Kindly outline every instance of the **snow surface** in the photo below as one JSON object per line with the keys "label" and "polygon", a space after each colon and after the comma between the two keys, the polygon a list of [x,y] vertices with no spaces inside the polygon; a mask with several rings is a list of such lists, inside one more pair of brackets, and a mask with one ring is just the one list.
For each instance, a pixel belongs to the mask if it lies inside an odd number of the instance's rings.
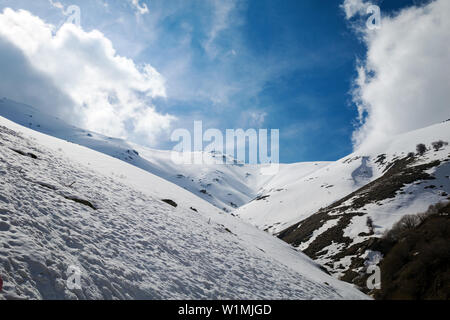
{"label": "snow surface", "polygon": [[272,233],[277,233],[306,218],[315,213],[321,208],[328,206],[337,200],[360,188],[361,184],[355,184],[352,174],[355,171],[361,166],[361,158],[351,157],[326,165],[291,182],[291,183],[274,186],[272,191],[265,193],[268,197],[262,201],[253,201],[239,208],[235,213],[243,219],[257,226],[258,228],[266,230]]}
{"label": "snow surface", "polygon": [[[287,165],[281,164],[279,174],[274,176],[262,175],[260,165],[251,165],[234,162],[227,156],[219,152],[203,153],[204,164],[198,165],[181,165],[174,163],[171,159],[171,151],[166,151],[151,149],[122,140],[108,137],[70,125],[62,119],[41,112],[33,107],[4,98],[0,102],[0,115],[12,121],[37,131],[90,148],[131,164],[180,186],[214,205],[220,209],[230,212],[247,203],[266,191],[299,179],[303,176],[324,166],[326,162],[303,163]],[[224,158],[228,160],[228,164],[220,163]]]}
{"label": "snow surface", "polygon": [[[387,165],[396,159],[406,157],[409,152],[416,152],[416,144],[423,143],[430,149],[432,142],[440,140],[450,142],[450,123],[449,121],[400,135],[388,141],[369,150],[359,150],[344,158],[320,168],[288,183],[283,183],[272,185],[272,189],[265,193],[267,197],[260,201],[253,201],[237,209],[234,213],[260,228],[273,233],[279,232],[307,218],[322,208],[326,207],[359,189],[368,183],[382,176]],[[414,185],[403,187],[404,196],[399,195],[393,200],[387,200],[379,204],[369,204],[360,210],[367,211],[377,226],[376,230],[378,234],[382,233],[405,214],[418,213],[426,210],[429,206],[445,199],[441,194],[443,189],[448,195],[450,192],[449,177],[450,171],[450,164],[447,163],[432,171],[437,179],[421,186]],[[429,149],[417,164],[427,163],[437,160],[446,161],[449,157],[450,146],[446,146],[437,152]],[[365,222],[356,221],[361,218],[355,218],[353,225],[359,226],[346,234],[357,234],[365,231]],[[439,186],[436,190],[423,188],[428,184]],[[383,164],[378,160],[381,155],[385,156]],[[351,198],[348,203],[352,202]]]}
{"label": "snow surface", "polygon": [[[300,223],[305,219],[347,196],[346,201],[327,213],[332,218],[311,232],[310,237],[305,237],[304,242],[295,244],[298,250],[310,249],[311,244],[320,237],[331,228],[335,226],[343,215],[353,215],[348,224],[342,226],[342,236],[352,241],[340,242],[336,239],[316,253],[315,261],[327,268],[330,273],[337,277],[345,275],[355,258],[367,259],[365,265],[370,264],[373,253],[369,251],[359,250],[357,254],[341,256],[344,250],[359,244],[363,247],[370,238],[380,237],[406,214],[414,214],[425,212],[430,205],[448,201],[450,192],[450,145],[446,145],[437,151],[432,148],[432,143],[441,140],[450,143],[450,123],[449,121],[403,134],[371,149],[360,150],[338,161],[313,172],[299,180],[286,185],[274,186],[277,190],[267,192],[261,201],[253,201],[237,210],[235,214],[260,228],[273,233],[277,233],[295,224]],[[393,196],[382,200],[372,201],[354,207],[353,204],[367,193],[380,191],[369,187],[359,193],[351,194],[384,174],[396,160],[406,158],[410,152],[415,153],[418,143],[424,143],[428,149],[422,156],[416,155],[414,162],[409,165],[409,169],[426,163],[435,165],[426,171],[432,179],[421,180],[420,176],[412,183],[403,185]],[[373,235],[367,224],[369,216],[373,224]],[[362,268],[358,267],[352,271],[360,272]]]}
{"label": "snow surface", "polygon": [[[403,134],[369,149],[361,149],[346,157],[335,162],[317,162],[290,164],[282,164],[278,173],[272,176],[261,175],[261,166],[236,163],[230,164],[213,164],[229,156],[216,152],[201,154],[207,163],[202,165],[178,165],[171,161],[171,152],[151,149],[122,140],[107,137],[69,125],[61,119],[44,114],[33,108],[4,98],[0,100],[0,115],[26,127],[49,135],[41,135],[3,119],[2,123],[15,130],[24,131],[58,156],[68,158],[101,175],[109,178],[111,183],[123,184],[159,204],[161,199],[171,199],[180,205],[175,209],[162,205],[181,224],[190,216],[203,217],[201,223],[193,220],[180,235],[184,235],[189,229],[206,221],[221,230],[229,230],[223,236],[233,238],[233,234],[239,237],[239,245],[258,255],[263,253],[283,266],[305,275],[305,263],[313,268],[306,274],[319,283],[329,282],[334,287],[342,285],[322,280],[323,275],[311,261],[283,244],[240,220],[246,221],[260,229],[275,234],[303,220],[383,175],[389,164],[415,151],[417,143],[424,143],[430,148],[431,143],[438,140],[450,141],[450,121]],[[425,211],[429,205],[445,200],[450,191],[450,163],[444,163],[428,171],[437,179],[423,183],[407,185],[394,198],[368,204],[357,210],[367,213],[363,216],[355,216],[343,231],[345,236],[353,240],[352,245],[368,240],[367,217],[371,217],[374,223],[375,236],[380,236],[404,215]],[[339,276],[350,265],[352,257],[347,256],[336,262],[328,259],[346,247],[339,243],[334,243],[324,250],[329,252],[316,261],[323,265],[331,263],[335,265],[334,274]],[[147,207],[136,209],[127,209],[136,200],[144,197],[135,196],[122,205],[120,199],[115,206],[107,209],[111,214],[110,219],[122,212],[147,212]],[[450,157],[450,145],[436,152],[429,149],[416,165],[437,160],[444,161]],[[307,242],[301,244],[297,249],[304,250],[321,234],[336,225],[338,217],[315,230]],[[58,192],[76,189],[79,183],[69,175],[62,175],[56,184]],[[224,294],[234,297],[284,297],[279,291],[273,290],[265,296],[259,290],[252,295],[244,290],[240,296],[235,291]],[[220,290],[199,295],[174,295],[171,297],[220,297]],[[119,193],[123,189],[110,186],[98,197],[109,197],[108,192]],[[229,212],[242,219],[235,219],[223,212]],[[354,199],[350,198],[344,205],[351,205]],[[202,231],[209,234],[211,228],[207,227]],[[41,180],[53,186],[54,181]],[[85,183],[94,176],[84,177]],[[103,153],[95,153],[87,148]],[[56,139],[49,136],[57,137],[66,141]],[[94,178],[100,181],[105,178]]]}
{"label": "snow surface", "polygon": [[[426,152],[413,166],[432,162],[436,160],[442,161],[440,165],[431,169],[425,171],[435,178],[433,180],[419,181],[406,185],[398,192],[394,198],[382,200],[376,203],[369,203],[357,210],[359,211],[366,212],[366,215],[353,217],[350,224],[344,231],[344,236],[354,239],[352,244],[364,242],[368,238],[364,236],[359,236],[360,233],[369,233],[366,223],[368,216],[373,220],[375,236],[380,237],[406,214],[415,214],[425,212],[429,206],[447,200],[450,193],[450,161],[450,146],[445,146],[438,151],[431,149],[431,143],[435,141],[441,140],[450,142],[450,122],[446,122],[425,128],[397,136],[385,148],[386,161],[388,163],[397,158],[401,158],[414,151],[417,144],[423,143],[429,148]],[[382,175],[386,165],[374,164],[374,169],[377,173],[377,177]],[[372,152],[370,158],[375,158],[376,152]],[[347,201],[350,203],[355,199],[352,198]],[[352,213],[350,209],[347,213]]]}
{"label": "snow surface", "polygon": [[[285,243],[222,211],[184,189],[128,163],[75,144],[33,131],[0,117],[0,273],[4,281],[4,288],[0,295],[0,299],[235,299],[363,299],[368,298],[350,285],[325,274],[312,260]],[[69,290],[66,284],[68,268],[71,264],[81,269],[81,289]],[[171,199],[179,205],[175,208],[161,199]],[[94,208],[86,206],[87,200]]]}

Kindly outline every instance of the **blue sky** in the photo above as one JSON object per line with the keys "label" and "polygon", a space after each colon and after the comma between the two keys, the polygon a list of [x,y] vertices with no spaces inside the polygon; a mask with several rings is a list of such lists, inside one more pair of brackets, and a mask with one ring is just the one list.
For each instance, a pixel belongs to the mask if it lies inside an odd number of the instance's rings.
{"label": "blue sky", "polygon": [[[148,9],[142,14],[131,0],[60,1],[63,7],[74,4],[81,8],[81,23],[84,30],[98,29],[111,41],[118,54],[132,59],[137,64],[150,64],[165,78],[167,97],[156,97],[151,100],[158,113],[172,115],[177,118],[173,126],[192,129],[194,120],[202,120],[205,128],[257,128],[280,129],[280,162],[335,160],[352,152],[352,135],[355,129],[358,112],[349,93],[357,76],[356,67],[358,59],[364,59],[366,47],[352,27],[367,18],[348,21],[341,7],[342,0],[319,1],[315,0],[236,0],[232,1],[184,0],[140,0],[139,7]],[[0,0],[0,7],[22,8],[57,26],[65,19],[61,9],[46,0]],[[381,8],[383,15],[388,15],[413,4],[421,4],[427,1],[398,0],[394,1],[375,1]],[[169,148],[173,145],[162,134],[156,142],[149,143],[142,139],[137,142],[159,148]]]}

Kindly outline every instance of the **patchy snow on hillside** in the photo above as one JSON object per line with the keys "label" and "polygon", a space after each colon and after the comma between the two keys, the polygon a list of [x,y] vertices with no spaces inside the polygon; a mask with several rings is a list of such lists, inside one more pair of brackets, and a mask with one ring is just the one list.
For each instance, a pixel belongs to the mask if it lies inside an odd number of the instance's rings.
{"label": "patchy snow on hillside", "polygon": [[[327,275],[311,260],[285,243],[220,210],[189,192],[144,170],[98,152],[27,129],[0,117],[0,273],[4,281],[4,286],[0,299],[283,299],[363,299],[367,297],[349,285]],[[81,288],[71,288],[66,284],[74,267],[81,270]]]}
{"label": "patchy snow on hillside", "polygon": [[[124,203],[115,199],[115,208],[108,208],[108,212],[122,212],[148,211],[148,207],[138,207],[147,195],[166,209],[180,214],[178,223],[184,224],[186,218],[194,215],[226,232],[226,236],[239,238],[239,247],[267,256],[284,266],[305,275],[305,265],[310,267],[306,273],[319,283],[323,283],[323,274],[315,264],[288,246],[269,235],[287,231],[296,234],[288,240],[285,233],[282,238],[308,254],[335,275],[343,275],[351,266],[354,259],[364,256],[364,251],[350,255],[342,255],[343,251],[351,248],[362,249],[374,237],[379,237],[404,215],[425,211],[429,205],[447,199],[450,189],[449,145],[444,145],[438,151],[431,148],[432,143],[439,140],[448,141],[450,137],[450,121],[400,135],[368,149],[361,149],[346,157],[335,162],[315,162],[280,165],[278,174],[270,176],[262,175],[260,166],[230,161],[226,164],[220,162],[231,158],[219,152],[201,153],[206,163],[199,165],[179,165],[172,161],[171,152],[151,149],[122,140],[107,137],[71,126],[62,120],[42,113],[32,107],[5,99],[0,99],[0,114],[26,128],[4,119],[0,122],[17,131],[25,132],[33,140],[52,150],[53,156],[68,158],[117,184],[122,184],[145,197],[136,195]],[[399,161],[406,164],[403,170],[423,165],[428,168],[416,177],[388,196],[368,201],[362,205],[358,205],[368,193],[384,193],[384,182],[376,183]],[[79,182],[72,175],[62,174],[57,182],[42,173],[38,185],[51,190],[64,199],[82,205],[96,207],[95,199],[89,200],[89,193],[71,194],[72,190],[77,190]],[[411,156],[420,142],[428,148],[422,156]],[[10,150],[16,154],[26,158],[28,151]],[[122,188],[104,188],[118,195]],[[181,234],[201,222],[191,222]],[[218,297],[215,292],[194,297]],[[104,179],[91,176],[84,181]],[[372,221],[374,227],[368,228],[368,218]],[[307,218],[309,227],[300,225]],[[320,252],[312,252],[310,247],[317,248]],[[106,193],[97,196],[110,198]],[[275,297],[284,296],[276,291]],[[202,231],[209,234],[207,227]],[[432,178],[421,179],[424,175]],[[236,296],[263,297],[249,295]],[[188,297],[181,294],[175,297]]]}
{"label": "patchy snow on hillside", "polygon": [[351,157],[335,162],[324,165],[318,165],[316,170],[308,172],[287,184],[282,183],[278,185],[273,185],[272,190],[264,194],[264,201],[253,201],[235,211],[235,214],[258,227],[271,233],[277,233],[313,214],[321,208],[329,205],[357,189],[362,185],[355,183],[352,173],[360,169],[362,157]]}
{"label": "patchy snow on hillside", "polygon": [[[391,141],[383,154],[384,164],[380,163],[376,166],[374,166],[377,171],[377,176],[381,176],[389,167],[389,164],[393,163],[397,160],[405,157],[411,152],[415,152],[417,144],[422,143],[427,146],[428,150],[421,156],[417,156],[417,160],[409,167],[415,167],[424,164],[429,164],[438,161],[436,165],[424,172],[430,175],[431,180],[420,180],[404,185],[395,195],[395,197],[386,199],[376,202],[371,202],[359,208],[358,211],[362,211],[368,213],[363,217],[354,216],[345,234],[354,239],[354,243],[363,241],[364,237],[357,237],[359,233],[367,231],[366,221],[368,216],[371,218],[375,227],[374,229],[375,235],[380,236],[402,217],[406,214],[414,214],[426,211],[429,206],[445,200],[450,192],[450,163],[448,162],[450,158],[450,148],[447,144],[438,150],[432,149],[432,143],[439,140],[446,141],[450,140],[450,123],[446,122],[435,125],[398,136]],[[376,153],[372,151],[372,159]],[[349,199],[350,203],[355,199]]]}
{"label": "patchy snow on hillside", "polygon": [[[441,140],[450,142],[450,121],[432,126],[400,135],[370,150],[359,150],[344,158],[320,168],[287,184],[272,185],[272,189],[264,194],[263,201],[253,201],[239,208],[235,212],[238,216],[262,229],[273,233],[277,233],[307,218],[321,209],[330,205],[382,176],[392,163],[399,159],[406,157],[410,152],[416,152],[416,144],[423,143],[430,149],[418,160],[417,165],[424,163],[430,163],[436,160],[444,160],[448,159],[449,146],[444,146],[440,151],[434,151],[431,147],[432,142]],[[376,224],[381,227],[377,229],[381,233],[407,212],[419,212],[425,210],[430,205],[442,200],[442,196],[437,192],[430,189],[419,188],[415,184],[405,187],[403,191],[407,196],[403,197],[399,196],[395,202],[388,200],[377,205],[371,204],[363,209],[371,212]],[[449,170],[447,166],[440,165],[435,174],[437,181],[431,181],[429,185],[443,186],[435,190],[447,190]],[[346,204],[352,203],[350,198]]]}
{"label": "patchy snow on hillside", "polygon": [[[378,239],[406,214],[412,215],[427,211],[428,206],[450,200],[450,146],[446,143],[450,137],[450,122],[445,122],[436,125],[400,135],[371,150],[361,150],[338,162],[339,164],[357,161],[361,164],[356,170],[342,172],[352,178],[355,190],[337,199],[331,204],[317,208],[315,212],[305,217],[298,217],[296,222],[278,233],[281,238],[304,252],[326,268],[331,273],[346,280],[359,282],[367,266],[370,252],[377,247]],[[302,197],[302,193],[311,191],[299,188],[296,193]],[[418,144],[423,144],[422,152],[415,152]],[[292,203],[293,199],[284,199]]]}

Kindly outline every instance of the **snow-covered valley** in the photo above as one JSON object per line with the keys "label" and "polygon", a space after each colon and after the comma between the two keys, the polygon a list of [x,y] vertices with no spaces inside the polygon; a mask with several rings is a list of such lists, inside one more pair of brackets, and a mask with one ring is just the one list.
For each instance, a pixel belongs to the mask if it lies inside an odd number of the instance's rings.
{"label": "snow-covered valley", "polygon": [[[282,164],[278,173],[272,176],[262,175],[260,166],[237,163],[210,164],[215,160],[229,157],[218,152],[203,154],[205,165],[178,165],[171,161],[171,152],[151,149],[74,127],[55,117],[41,113],[32,107],[3,98],[0,103],[0,123],[2,127],[1,160],[2,239],[4,243],[0,257],[13,284],[6,284],[4,297],[9,298],[273,298],[325,299],[366,297],[348,285],[339,281],[338,276],[350,282],[370,264],[379,262],[381,255],[372,249],[375,240],[405,215],[423,212],[431,205],[447,200],[450,192],[449,146],[444,144],[435,150],[433,142],[450,140],[450,121],[403,134],[369,149],[361,149],[338,161]],[[64,287],[68,265],[79,265],[82,269],[84,290],[73,292]],[[427,149],[423,154],[416,154],[416,145],[422,142]],[[326,275],[318,266],[324,266],[335,278]]]}
{"label": "snow-covered valley", "polygon": [[[264,201],[255,201],[237,210],[240,217],[276,234],[280,238],[293,245],[322,265],[332,274],[353,283],[364,273],[369,265],[378,264],[382,257],[378,250],[378,239],[405,215],[414,215],[426,212],[429,206],[448,202],[450,191],[450,148],[448,144],[450,136],[450,122],[445,122],[400,135],[385,143],[368,150],[361,150],[285,187],[286,191],[267,193]],[[423,145],[423,154],[416,151],[417,145]]]}
{"label": "snow-covered valley", "polygon": [[[0,215],[0,256],[4,285],[0,297],[6,299],[212,299],[216,298],[231,299],[363,299],[367,297],[349,285],[325,274],[313,261],[287,244],[220,210],[186,190],[127,163],[74,144],[36,132],[0,117]],[[70,265],[81,269],[81,289],[68,290],[66,282]],[[168,203],[161,200],[173,200],[172,205]]]}
{"label": "snow-covered valley", "polygon": [[[238,209],[235,213],[259,227],[273,233],[278,233],[292,225],[331,205],[342,198],[383,176],[392,163],[407,156],[411,152],[415,153],[417,144],[424,143],[429,150],[416,164],[430,163],[437,160],[447,161],[450,149],[447,145],[434,152],[431,144],[436,141],[450,141],[450,122],[445,122],[433,126],[404,134],[368,150],[360,150],[346,157],[287,183],[272,184],[270,188],[266,187],[261,193],[261,201],[253,201]],[[442,181],[432,183],[442,185],[444,189],[425,190],[428,200],[424,201],[418,200],[415,207],[409,209],[421,192],[419,190],[409,199],[403,199],[404,204],[401,208],[421,211],[426,209],[429,205],[446,198],[438,195],[443,192],[448,193],[448,180],[444,177]],[[391,226],[397,219],[391,215],[392,209],[385,214],[389,221],[377,221],[382,218],[376,218],[376,223],[381,226],[380,233]],[[442,167],[440,171],[445,171],[449,174],[448,170]],[[403,215],[400,211],[398,215]]]}
{"label": "snow-covered valley", "polygon": [[[327,165],[327,162],[302,163],[287,165],[280,165],[280,174],[275,177],[261,174],[261,167],[257,165],[246,165],[236,162],[228,161],[233,164],[225,164],[225,155],[218,152],[214,153],[203,153],[204,165],[181,165],[174,163],[171,159],[171,151],[158,150],[152,149],[119,139],[104,136],[94,132],[78,128],[57,117],[43,113],[33,107],[4,98],[0,102],[0,115],[23,126],[97,151],[126,162],[182,187],[224,211],[230,212],[254,199],[262,192],[264,187],[268,187],[274,183],[282,185],[295,181],[305,175]],[[224,163],[215,164],[218,159]]]}

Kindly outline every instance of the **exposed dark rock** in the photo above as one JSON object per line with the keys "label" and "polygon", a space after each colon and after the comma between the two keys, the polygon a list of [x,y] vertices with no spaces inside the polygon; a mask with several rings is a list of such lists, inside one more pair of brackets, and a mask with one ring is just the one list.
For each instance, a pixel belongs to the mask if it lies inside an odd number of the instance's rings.
{"label": "exposed dark rock", "polygon": [[11,148],[11,150],[23,156],[25,156],[29,157],[33,159],[38,159],[38,157],[34,154],[29,152],[25,152],[20,150],[14,149]]}
{"label": "exposed dark rock", "polygon": [[93,209],[93,210],[97,210],[97,209],[90,201],[78,198],[79,197],[69,196],[64,196],[64,198],[65,198],[89,207]]}
{"label": "exposed dark rock", "polygon": [[39,185],[45,188],[52,190],[56,190],[57,188],[55,186],[42,182],[35,182]]}
{"label": "exposed dark rock", "polygon": [[160,201],[162,201],[174,207],[177,207],[178,205],[177,203],[170,199],[163,199]]}

